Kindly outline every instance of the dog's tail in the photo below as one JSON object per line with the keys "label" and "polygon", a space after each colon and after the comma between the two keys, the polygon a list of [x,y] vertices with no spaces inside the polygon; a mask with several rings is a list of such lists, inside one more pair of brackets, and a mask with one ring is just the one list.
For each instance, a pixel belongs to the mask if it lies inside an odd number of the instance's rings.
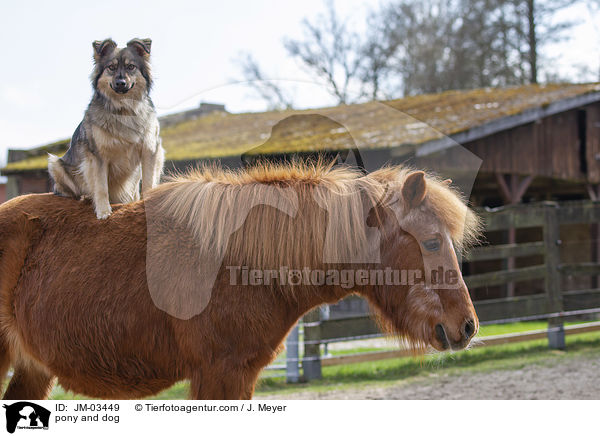
{"label": "dog's tail", "polygon": [[54,192],[60,194],[76,197],[79,190],[77,188],[71,177],[66,171],[60,158],[52,154],[48,153],[48,171],[54,183]]}

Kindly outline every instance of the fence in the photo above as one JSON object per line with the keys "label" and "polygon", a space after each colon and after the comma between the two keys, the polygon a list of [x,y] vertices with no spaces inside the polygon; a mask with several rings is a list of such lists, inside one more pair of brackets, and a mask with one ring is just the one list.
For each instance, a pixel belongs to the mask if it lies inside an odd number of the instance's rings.
{"label": "fence", "polygon": [[[600,275],[600,264],[596,262],[597,257],[590,262],[561,263],[561,226],[573,224],[591,224],[592,234],[598,235],[598,226],[600,222],[600,202],[578,201],[557,204],[550,202],[509,206],[492,210],[479,210],[484,223],[484,230],[488,232],[538,227],[542,229],[541,241],[481,246],[473,248],[463,260],[469,263],[502,259],[538,256],[542,259],[539,264],[463,276],[470,290],[482,287],[501,285],[529,280],[543,280],[543,292],[538,294],[480,301],[473,301],[481,324],[525,320],[548,319],[547,337],[551,348],[564,348],[564,333],[563,322],[566,316],[600,312],[600,289],[596,288],[581,290],[562,289],[561,280],[565,275],[590,276]],[[321,344],[347,340],[376,337],[381,335],[375,323],[368,314],[332,319],[324,317],[321,310],[314,310],[303,317],[303,334],[304,355],[302,359],[303,378],[307,380],[321,377],[321,366],[338,363],[342,360],[336,357],[324,359],[321,355]],[[297,330],[288,343],[288,349],[295,348],[287,362],[288,381],[296,381],[299,377],[297,347]],[[407,355],[407,350],[374,352],[366,358],[373,359]],[[353,361],[345,357],[344,362]],[[354,361],[361,360],[359,355]],[[598,242],[592,239],[592,245]],[[597,282],[594,278],[593,282],[597,287]]]}

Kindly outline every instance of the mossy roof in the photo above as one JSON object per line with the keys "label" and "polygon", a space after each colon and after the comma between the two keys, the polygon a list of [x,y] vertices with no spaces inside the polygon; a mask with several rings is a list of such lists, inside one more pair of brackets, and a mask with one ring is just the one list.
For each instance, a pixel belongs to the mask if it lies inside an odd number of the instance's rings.
{"label": "mossy roof", "polygon": [[[557,101],[600,92],[600,84],[551,84],[501,88],[488,88],[421,95],[383,102],[373,102],[311,110],[295,110],[232,114],[224,112],[216,112],[162,128],[161,134],[168,160],[177,161],[239,156],[244,153],[272,154],[344,149],[356,145],[363,149],[411,147],[465,131],[498,119],[519,114],[529,109],[545,107]],[[9,163],[2,171],[6,173],[44,169],[47,165],[47,149],[67,151],[68,139],[27,151],[25,159]]]}

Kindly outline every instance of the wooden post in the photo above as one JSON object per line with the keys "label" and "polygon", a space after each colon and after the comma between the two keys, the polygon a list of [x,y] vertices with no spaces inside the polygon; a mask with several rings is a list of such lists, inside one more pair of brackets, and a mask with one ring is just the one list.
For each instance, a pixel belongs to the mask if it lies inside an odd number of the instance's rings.
{"label": "wooden post", "polygon": [[[560,257],[560,231],[557,211],[558,205],[554,204],[547,204],[544,209],[544,215],[545,221],[543,231],[545,250],[545,264],[546,268],[545,287],[549,304],[549,310],[552,312],[562,312],[564,308],[563,304],[561,286],[561,276],[559,271]],[[562,318],[551,318],[548,323],[548,333],[549,347],[553,349],[565,349],[565,338],[563,322]]]}
{"label": "wooden post", "polygon": [[288,336],[286,342],[286,383],[297,383],[300,381],[299,364],[299,329],[298,325],[295,325]]}
{"label": "wooden post", "polygon": [[303,373],[305,381],[322,378],[320,346],[320,341],[321,337],[320,330],[321,312],[320,308],[316,308],[304,316],[303,320],[304,328],[304,354],[302,363]]}
{"label": "wooden post", "polygon": [[18,177],[19,176],[9,176],[7,177],[6,190],[6,199],[7,201],[11,199],[20,195],[20,189]]}
{"label": "wooden post", "polygon": [[[591,251],[590,255],[591,259],[590,260],[595,263],[600,263],[600,223],[591,223],[590,226]],[[592,201],[600,201],[600,185],[596,184],[592,185],[588,184],[587,189],[589,196]],[[600,287],[600,281],[598,276],[591,276],[591,288],[595,289],[596,288]]]}
{"label": "wooden post", "polygon": [[[520,180],[517,174],[511,174],[506,176],[496,172],[496,179],[502,196],[506,204],[517,204],[521,202],[522,198],[533,179],[533,176],[527,176]],[[507,244],[516,244],[516,229],[512,227],[507,230]],[[514,282],[511,282],[506,285],[506,291],[507,297],[514,297]],[[506,259],[506,269],[511,270],[515,269],[515,257],[510,257]]]}

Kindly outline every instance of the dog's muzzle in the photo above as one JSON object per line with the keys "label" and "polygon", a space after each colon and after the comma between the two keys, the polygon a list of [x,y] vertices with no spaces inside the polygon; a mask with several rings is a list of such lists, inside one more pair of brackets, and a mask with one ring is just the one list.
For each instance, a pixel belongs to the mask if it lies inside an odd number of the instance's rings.
{"label": "dog's muzzle", "polygon": [[133,83],[132,86],[128,86],[125,80],[118,80],[114,82],[114,86],[113,84],[111,84],[111,88],[116,92],[120,94],[124,94],[128,92],[128,91],[134,87]]}

